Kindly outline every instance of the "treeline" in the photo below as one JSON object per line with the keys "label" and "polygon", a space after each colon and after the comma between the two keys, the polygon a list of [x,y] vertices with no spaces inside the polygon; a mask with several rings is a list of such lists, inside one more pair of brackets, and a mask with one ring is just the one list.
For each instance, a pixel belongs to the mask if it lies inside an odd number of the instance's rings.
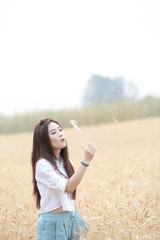
{"label": "treeline", "polygon": [[40,111],[27,113],[23,114],[17,114],[12,116],[8,116],[0,115],[0,134],[12,133],[29,132],[33,132],[34,127],[41,119],[46,118],[52,118],[58,120],[64,128],[68,127],[72,127],[70,120],[76,120],[79,126],[85,125],[89,125],[105,123],[121,121],[135,119],[139,119],[151,117],[156,117],[160,116],[160,98],[152,97],[153,96],[148,96],[138,101],[134,102],[119,101],[113,104],[105,104],[107,103],[99,104],[93,104],[89,106],[78,109],[69,110],[69,109],[55,111],[51,110]]}

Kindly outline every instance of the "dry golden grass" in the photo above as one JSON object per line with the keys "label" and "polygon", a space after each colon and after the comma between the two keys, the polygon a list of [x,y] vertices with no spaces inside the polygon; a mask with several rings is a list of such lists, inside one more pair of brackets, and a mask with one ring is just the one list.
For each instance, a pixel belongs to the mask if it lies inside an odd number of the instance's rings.
{"label": "dry golden grass", "polygon": [[[76,169],[83,156],[85,146],[88,140],[94,141],[98,148],[94,161],[90,165],[84,178],[78,189],[77,200],[80,213],[86,220],[90,227],[90,229],[87,240],[93,240],[97,239],[102,240],[160,240],[160,119],[147,119],[145,120],[135,121],[88,127],[81,128],[84,134],[80,134],[74,129],[66,129],[66,133],[70,155]],[[31,171],[30,158],[32,143],[32,134],[20,134],[18,135],[10,135],[0,136],[0,240],[36,239],[36,223],[38,216],[38,212],[35,208],[34,199],[32,195]]]}

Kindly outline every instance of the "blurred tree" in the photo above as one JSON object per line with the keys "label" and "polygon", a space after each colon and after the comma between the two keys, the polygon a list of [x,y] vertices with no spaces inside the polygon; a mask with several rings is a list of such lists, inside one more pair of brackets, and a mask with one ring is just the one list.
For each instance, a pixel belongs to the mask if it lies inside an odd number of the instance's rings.
{"label": "blurred tree", "polygon": [[137,90],[136,86],[132,83],[131,82],[127,83],[125,81],[122,77],[118,77],[114,79],[112,79],[98,75],[92,75],[89,80],[85,90],[84,93],[84,104],[86,105],[102,103],[113,103],[120,100],[134,100],[137,94]]}

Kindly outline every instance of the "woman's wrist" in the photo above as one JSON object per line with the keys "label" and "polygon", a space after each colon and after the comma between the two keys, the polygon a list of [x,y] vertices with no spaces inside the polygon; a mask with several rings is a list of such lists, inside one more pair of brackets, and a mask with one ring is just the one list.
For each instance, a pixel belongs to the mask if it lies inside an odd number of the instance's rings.
{"label": "woman's wrist", "polygon": [[87,158],[85,156],[82,161],[83,163],[84,161],[84,163],[89,165],[91,161]]}
{"label": "woman's wrist", "polygon": [[89,165],[90,164],[83,161],[81,161],[81,163],[83,166],[88,167]]}

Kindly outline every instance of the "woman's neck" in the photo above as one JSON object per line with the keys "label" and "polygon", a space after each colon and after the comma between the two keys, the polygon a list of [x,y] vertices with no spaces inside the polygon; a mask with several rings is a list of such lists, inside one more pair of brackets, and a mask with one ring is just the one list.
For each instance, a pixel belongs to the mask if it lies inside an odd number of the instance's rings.
{"label": "woman's neck", "polygon": [[60,151],[59,153],[55,153],[56,159],[59,161],[57,162],[61,162],[61,160]]}

